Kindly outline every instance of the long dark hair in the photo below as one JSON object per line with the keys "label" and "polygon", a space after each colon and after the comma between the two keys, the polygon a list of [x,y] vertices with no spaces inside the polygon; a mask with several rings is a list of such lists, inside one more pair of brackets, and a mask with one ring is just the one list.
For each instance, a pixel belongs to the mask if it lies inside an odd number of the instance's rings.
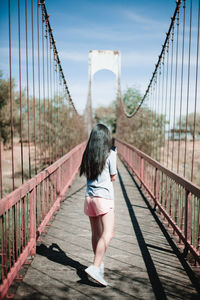
{"label": "long dark hair", "polygon": [[86,148],[83,155],[81,164],[80,169],[80,175],[85,174],[88,180],[92,180],[96,179],[99,174],[103,171],[107,157],[108,157],[111,146],[111,138],[109,129],[104,125],[102,124],[97,124],[93,129],[91,132]]}

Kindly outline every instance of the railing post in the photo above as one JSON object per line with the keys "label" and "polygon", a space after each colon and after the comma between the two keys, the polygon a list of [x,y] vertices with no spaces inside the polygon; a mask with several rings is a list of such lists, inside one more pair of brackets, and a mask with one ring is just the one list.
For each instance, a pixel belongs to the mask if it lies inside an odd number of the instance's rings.
{"label": "railing post", "polygon": [[143,164],[144,162],[143,157],[140,157],[140,188],[141,188],[143,183],[143,179],[144,169],[142,168],[144,168]]}
{"label": "railing post", "polygon": [[[56,199],[58,198],[61,192],[61,167],[60,164],[57,170],[57,177],[56,192]],[[60,205],[60,204],[61,203],[57,204],[57,208],[59,209]]]}
{"label": "railing post", "polygon": [[159,189],[158,178],[158,170],[156,167],[155,172],[154,187],[154,193],[155,201],[154,199],[155,203],[154,210],[157,204],[158,198]]}
{"label": "railing post", "polygon": [[74,162],[74,158],[75,154],[73,152],[73,154],[69,159],[69,171],[70,177],[71,179],[72,171],[72,166]]}
{"label": "railing post", "polygon": [[35,194],[36,188],[34,187],[32,191],[31,190],[29,195],[30,203],[30,239],[35,241],[34,244],[33,248],[31,250],[31,256],[34,256],[36,253],[36,192]]}
{"label": "railing post", "polygon": [[7,276],[7,256],[6,245],[7,241],[5,233],[5,217],[3,214],[0,219],[1,237],[1,250],[0,248],[1,254],[1,266],[2,278],[2,282]]}
{"label": "railing post", "polygon": [[[192,214],[191,199],[191,193],[188,191],[186,191],[185,198],[185,222],[184,227],[185,241],[191,243],[191,224],[192,226],[191,221]],[[187,252],[187,250],[185,247],[185,251]]]}

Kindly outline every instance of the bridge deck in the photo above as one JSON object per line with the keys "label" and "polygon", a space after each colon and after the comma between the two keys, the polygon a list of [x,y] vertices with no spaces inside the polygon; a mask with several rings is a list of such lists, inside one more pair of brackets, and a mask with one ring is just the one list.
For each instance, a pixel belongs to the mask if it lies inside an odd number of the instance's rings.
{"label": "bridge deck", "polygon": [[105,278],[111,286],[104,288],[87,279],[84,269],[92,263],[93,255],[90,240],[90,230],[88,218],[83,213],[83,203],[85,188],[85,179],[78,176],[50,227],[47,234],[42,237],[42,242],[38,243],[36,256],[29,267],[22,282],[18,287],[14,299],[85,299],[89,298],[96,299],[163,299],[199,299],[194,274],[188,265],[182,258],[173,242],[170,238],[165,229],[140,193],[124,166],[119,161],[119,177],[115,183],[116,217],[116,225],[115,236],[110,245],[105,258]]}

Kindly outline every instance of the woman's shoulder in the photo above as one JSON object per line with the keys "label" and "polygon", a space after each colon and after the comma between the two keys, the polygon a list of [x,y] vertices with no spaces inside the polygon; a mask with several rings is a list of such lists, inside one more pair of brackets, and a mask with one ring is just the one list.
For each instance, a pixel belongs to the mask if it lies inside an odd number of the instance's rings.
{"label": "woman's shoulder", "polygon": [[113,148],[111,148],[108,156],[109,159],[115,158],[117,153],[114,149],[113,151]]}

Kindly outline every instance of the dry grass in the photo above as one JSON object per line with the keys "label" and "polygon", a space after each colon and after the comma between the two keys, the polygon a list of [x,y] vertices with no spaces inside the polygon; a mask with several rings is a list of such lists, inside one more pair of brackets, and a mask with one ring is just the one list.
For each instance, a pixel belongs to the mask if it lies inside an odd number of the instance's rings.
{"label": "dry grass", "polygon": [[[184,170],[185,148],[185,143],[184,141],[180,141],[180,152],[179,149],[179,142],[177,141],[169,141],[169,148],[168,153],[169,151],[168,160],[168,165],[167,162],[167,149],[168,145],[166,140],[165,148],[161,148],[161,163],[168,167],[170,169],[177,173],[178,167],[178,151],[179,153],[179,173],[182,177],[184,174]],[[196,141],[195,144],[194,153],[194,157],[193,182],[198,185],[200,186],[200,141]],[[187,141],[186,148],[186,158],[185,173],[185,177],[189,180],[191,180],[192,157],[193,149],[193,142],[191,141]],[[174,151],[173,149],[174,146]]]}
{"label": "dry grass", "polygon": [[[12,154],[11,149],[4,149],[2,144],[1,146],[2,154],[2,178],[3,190],[4,196],[12,191]],[[21,146],[18,140],[19,139],[14,139],[14,178],[15,188],[18,187],[22,184],[21,173]],[[26,181],[29,177],[29,169],[28,165],[29,157],[28,145],[24,143],[23,148],[23,162],[24,168],[23,166],[24,174],[24,181]],[[31,145],[30,148],[32,165],[32,169],[34,169],[34,152],[35,150],[33,145]]]}

